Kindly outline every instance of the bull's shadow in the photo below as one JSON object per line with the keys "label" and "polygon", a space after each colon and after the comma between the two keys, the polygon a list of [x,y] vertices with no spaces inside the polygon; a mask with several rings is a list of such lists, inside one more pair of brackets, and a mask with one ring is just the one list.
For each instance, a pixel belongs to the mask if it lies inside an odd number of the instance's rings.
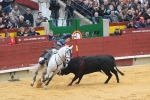
{"label": "bull's shadow", "polygon": [[60,70],[62,71],[58,73],[61,75],[66,75],[70,73],[73,73],[75,76],[72,80],[68,85],[71,86],[73,82],[77,79],[79,80],[75,83],[78,84],[79,84],[83,76],[83,75],[95,72],[101,72],[105,73],[108,77],[106,81],[103,83],[107,84],[111,78],[112,76],[111,72],[112,73],[116,76],[117,83],[119,83],[118,71],[121,75],[123,75],[125,74],[118,70],[118,68],[116,67],[116,63],[114,57],[112,55],[108,55],[104,54],[105,55],[89,56],[82,56],[76,57],[70,60],[69,64],[68,64],[67,68]]}

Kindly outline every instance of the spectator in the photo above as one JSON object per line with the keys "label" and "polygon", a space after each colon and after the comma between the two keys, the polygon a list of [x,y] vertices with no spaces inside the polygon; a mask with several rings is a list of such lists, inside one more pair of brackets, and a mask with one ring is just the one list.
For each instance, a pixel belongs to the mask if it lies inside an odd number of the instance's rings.
{"label": "spectator", "polygon": [[119,22],[123,22],[124,21],[124,17],[122,13],[122,12],[121,10],[117,16]]}
{"label": "spectator", "polygon": [[95,12],[94,17],[92,19],[92,23],[95,24],[99,23],[99,17],[98,12]]}
{"label": "spectator", "polygon": [[5,18],[1,19],[4,20],[2,22],[4,26],[4,29],[7,29],[8,23],[7,24],[7,19]]}
{"label": "spectator", "polygon": [[132,10],[128,10],[128,14],[125,16],[124,21],[128,21],[133,20]]}
{"label": "spectator", "polygon": [[134,4],[133,2],[132,6],[134,9],[134,11],[138,9],[137,6],[138,8],[138,0],[134,0]]}
{"label": "spectator", "polygon": [[36,25],[37,27],[41,25],[42,22],[46,22],[46,18],[42,16],[42,12],[38,12],[38,15],[35,21],[36,23]]}
{"label": "spectator", "polygon": [[21,14],[19,10],[17,5],[15,5],[11,12],[12,12],[15,17],[19,18],[19,17]]}
{"label": "spectator", "polygon": [[65,16],[67,20],[66,19],[67,26],[71,26],[73,23],[73,16],[74,16],[73,12],[75,8],[71,1],[67,1],[67,3],[65,9],[66,13],[65,11]]}
{"label": "spectator", "polygon": [[9,32],[5,32],[5,38],[9,38],[10,40],[9,44],[11,45],[16,44],[15,38],[14,40],[10,35]]}
{"label": "spectator", "polygon": [[24,16],[20,15],[22,16],[19,16],[19,20],[18,25],[19,29],[21,27],[25,27],[26,22],[24,20]]}
{"label": "spectator", "polygon": [[24,27],[20,27],[17,33],[17,36],[25,36],[26,33],[25,32]]}
{"label": "spectator", "polygon": [[116,16],[114,11],[111,11],[111,14],[109,15],[112,20],[112,22],[118,22],[118,17]]}
{"label": "spectator", "polygon": [[115,31],[111,36],[117,36],[121,35],[119,31],[119,28],[116,28]]}
{"label": "spectator", "polygon": [[49,41],[56,41],[56,37],[53,35],[53,31],[51,30],[50,29],[49,36]]}
{"label": "spectator", "polygon": [[19,19],[15,16],[14,15],[12,12],[10,12],[8,17],[8,21],[9,23],[12,17],[15,19],[15,20],[18,25],[18,21]]}
{"label": "spectator", "polygon": [[4,29],[5,27],[5,25],[3,23],[2,17],[0,17],[0,30]]}
{"label": "spectator", "polygon": [[144,18],[142,17],[140,17],[139,21],[136,22],[137,29],[138,28],[145,28],[146,27],[146,23],[144,22]]}
{"label": "spectator", "polygon": [[11,17],[10,20],[10,22],[9,22],[7,27],[10,29],[14,28],[18,28],[18,25],[14,17]]}
{"label": "spectator", "polygon": [[2,15],[3,9],[2,11],[2,6],[0,4],[0,17],[4,17]]}
{"label": "spectator", "polygon": [[26,20],[25,25],[24,26],[28,28],[28,27],[32,27],[32,26],[29,20]]}
{"label": "spectator", "polygon": [[51,15],[53,26],[58,26],[58,22],[59,14],[60,5],[57,0],[51,0],[50,3],[49,11],[50,9],[51,11]]}
{"label": "spectator", "polygon": [[148,9],[143,15],[143,16],[145,20],[150,19],[150,9]]}
{"label": "spectator", "polygon": [[32,15],[30,11],[32,10],[29,8],[27,8],[26,11],[27,12],[23,14],[24,18],[24,21],[29,20],[31,24],[32,28],[34,24],[33,20],[34,21],[33,15]]}
{"label": "spectator", "polygon": [[10,4],[15,2],[15,0],[10,0],[12,1],[8,0],[2,0],[4,1],[0,2],[1,7],[2,5],[2,10],[5,11],[6,15],[8,15],[11,11],[12,9]]}
{"label": "spectator", "polygon": [[131,19],[128,24],[127,23],[126,28],[136,28],[136,27]]}
{"label": "spectator", "polygon": [[146,22],[146,27],[149,28],[150,28],[150,19],[147,19]]}
{"label": "spectator", "polygon": [[34,29],[34,27],[31,27],[27,33],[28,33],[28,36],[32,36],[39,35],[39,33],[37,33]]}

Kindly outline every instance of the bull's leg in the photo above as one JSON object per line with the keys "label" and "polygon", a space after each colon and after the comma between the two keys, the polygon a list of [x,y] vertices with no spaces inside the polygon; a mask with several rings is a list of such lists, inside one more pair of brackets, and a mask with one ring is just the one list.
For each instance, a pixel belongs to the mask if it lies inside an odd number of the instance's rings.
{"label": "bull's leg", "polygon": [[111,71],[104,71],[104,72],[108,77],[106,81],[105,80],[105,84],[107,84],[112,76],[113,75],[109,72]]}
{"label": "bull's leg", "polygon": [[35,71],[31,85],[32,86],[33,86],[36,80],[36,77],[41,66],[42,65],[38,64],[37,67],[36,71]]}
{"label": "bull's leg", "polygon": [[117,82],[118,83],[119,83],[119,79],[117,71],[114,69],[110,71],[115,74]]}
{"label": "bull's leg", "polygon": [[71,86],[74,81],[78,78],[80,77],[77,76],[76,75],[68,85],[69,86]]}
{"label": "bull's leg", "polygon": [[78,82],[74,83],[76,84],[79,84],[83,76],[82,74],[80,77],[79,75],[79,79]]}

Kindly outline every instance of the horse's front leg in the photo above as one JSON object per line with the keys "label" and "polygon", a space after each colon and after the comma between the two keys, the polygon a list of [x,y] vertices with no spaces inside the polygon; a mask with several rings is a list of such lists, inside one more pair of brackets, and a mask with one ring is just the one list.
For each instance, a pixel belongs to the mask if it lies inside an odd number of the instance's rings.
{"label": "horse's front leg", "polygon": [[44,88],[45,89],[47,89],[48,85],[52,79],[55,74],[54,73],[53,71],[52,74],[50,78],[47,78],[46,76],[46,80],[48,80],[45,85]]}
{"label": "horse's front leg", "polygon": [[46,80],[48,80],[44,87],[44,89],[47,89],[48,85],[54,76],[55,75],[61,70],[56,70],[54,73],[53,71],[51,77]]}
{"label": "horse's front leg", "polygon": [[36,77],[41,66],[39,63],[37,66],[37,68],[34,74],[32,82],[31,81],[31,86],[33,86],[36,80]]}

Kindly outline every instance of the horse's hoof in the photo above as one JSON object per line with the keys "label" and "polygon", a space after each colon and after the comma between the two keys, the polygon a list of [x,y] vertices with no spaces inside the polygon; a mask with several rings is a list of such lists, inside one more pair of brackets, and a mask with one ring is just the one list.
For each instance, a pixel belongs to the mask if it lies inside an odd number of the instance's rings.
{"label": "horse's hoof", "polygon": [[31,84],[32,88],[34,84],[32,82]]}
{"label": "horse's hoof", "polygon": [[79,84],[79,82],[74,83],[77,84]]}
{"label": "horse's hoof", "polygon": [[72,84],[68,84],[68,86],[72,86]]}
{"label": "horse's hoof", "polygon": [[44,88],[46,90],[48,86],[45,85]]}

